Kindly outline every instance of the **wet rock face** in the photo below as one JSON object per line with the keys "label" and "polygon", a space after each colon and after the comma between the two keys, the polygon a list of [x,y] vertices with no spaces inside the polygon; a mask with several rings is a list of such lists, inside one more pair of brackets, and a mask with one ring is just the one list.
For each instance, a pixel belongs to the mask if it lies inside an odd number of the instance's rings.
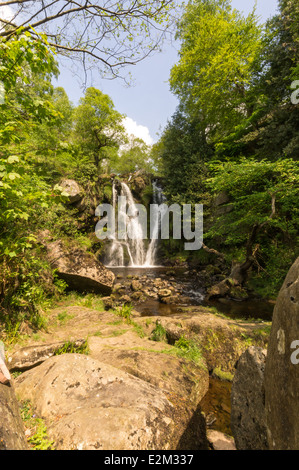
{"label": "wet rock face", "polygon": [[133,181],[134,189],[137,194],[141,193],[145,188],[147,184],[147,183],[143,177],[139,176],[136,176]]}
{"label": "wet rock face", "polygon": [[12,384],[8,385],[4,385],[0,384],[0,417],[1,415],[0,424],[0,450],[27,450],[27,442],[25,436],[23,424],[20,414],[19,405],[16,398],[14,388]]}
{"label": "wet rock face", "polygon": [[273,319],[265,371],[266,413],[268,438],[270,449],[285,450],[292,450],[299,449],[299,365],[298,361],[299,355],[299,260],[298,257],[288,273],[278,296],[273,315]]}
{"label": "wet rock face", "polygon": [[141,170],[133,174],[132,177],[129,182],[133,192],[135,196],[140,197],[145,188],[151,184],[150,178]]}
{"label": "wet rock face", "polygon": [[266,356],[266,350],[254,347],[249,347],[241,356],[238,362],[232,386],[231,399],[231,427],[235,441],[238,450],[268,450],[266,419],[265,412],[265,400],[264,375]]}

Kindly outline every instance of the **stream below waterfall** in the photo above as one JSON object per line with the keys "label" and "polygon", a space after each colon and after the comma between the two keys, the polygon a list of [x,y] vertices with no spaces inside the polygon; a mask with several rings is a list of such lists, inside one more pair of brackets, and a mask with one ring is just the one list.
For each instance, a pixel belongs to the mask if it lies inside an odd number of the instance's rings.
{"label": "stream below waterfall", "polygon": [[209,301],[205,301],[205,287],[198,285],[198,281],[185,268],[165,267],[161,266],[151,267],[121,267],[112,266],[108,269],[111,269],[117,277],[128,278],[137,278],[141,279],[145,276],[153,281],[157,278],[167,279],[173,282],[184,296],[184,302],[180,303],[176,302],[165,304],[154,298],[150,298],[135,305],[135,309],[140,312],[142,316],[165,316],[174,315],[181,312],[182,307],[194,305],[199,305],[216,308],[218,312],[222,313],[233,319],[260,319],[266,321],[271,321],[273,312],[274,304],[266,300],[260,299],[254,299],[239,301],[227,298],[215,299]]}
{"label": "stream below waterfall", "polygon": [[[223,299],[204,302],[205,292],[205,286],[200,286],[195,276],[187,268],[172,268],[160,266],[156,266],[160,232],[166,210],[165,198],[162,188],[155,179],[152,183],[153,195],[151,209],[156,206],[161,208],[160,217],[155,213],[155,218],[150,217],[150,228],[148,232],[148,224],[144,221],[143,216],[147,221],[147,214],[142,214],[144,207],[136,203],[129,184],[114,180],[112,188],[112,197],[114,220],[113,228],[104,262],[111,270],[115,271],[116,276],[154,279],[167,277],[172,283],[173,289],[180,294],[184,302],[168,301],[166,305],[153,297],[137,305],[137,310],[144,316],[171,315],[177,313],[182,306],[193,305],[200,305],[214,307],[220,312],[232,318],[272,320],[273,304],[260,300],[249,300],[237,301],[229,299]],[[150,235],[149,240],[146,235]]]}
{"label": "stream below waterfall", "polygon": [[[143,301],[134,303],[134,309],[138,311],[142,316],[172,316],[183,312],[183,307],[199,305],[216,308],[218,312],[222,313],[231,318],[240,320],[259,319],[266,321],[271,321],[274,305],[264,300],[245,300],[240,302],[229,299],[222,299],[205,302],[205,287],[199,285],[196,279],[186,268],[164,267],[110,267],[117,278],[117,282],[121,283],[128,280],[137,279],[144,283],[145,278],[153,285],[156,279],[167,279],[168,282],[172,282],[183,295],[183,302],[163,303],[155,298],[148,298]],[[230,425],[231,397],[231,382],[223,381],[215,377],[210,377],[210,383],[208,392],[201,403],[202,410],[206,417],[209,429],[219,431],[232,436]]]}

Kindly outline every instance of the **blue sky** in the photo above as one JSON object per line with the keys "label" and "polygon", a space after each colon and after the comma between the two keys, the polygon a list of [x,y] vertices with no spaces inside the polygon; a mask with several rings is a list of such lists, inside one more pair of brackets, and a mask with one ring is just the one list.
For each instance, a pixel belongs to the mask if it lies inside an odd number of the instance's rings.
{"label": "blue sky", "polygon": [[[104,80],[94,72],[92,80],[87,84],[94,86],[111,97],[118,111],[128,116],[127,125],[131,132],[143,138],[148,144],[158,140],[158,135],[163,129],[175,110],[178,103],[177,99],[170,93],[168,82],[170,70],[177,60],[177,51],[175,47],[170,45],[165,45],[163,52],[148,58],[130,69],[136,84],[129,88],[125,86],[122,80]],[[72,102],[76,105],[83,94],[82,87],[83,79],[74,76],[69,69],[63,66],[58,81],[53,84],[57,86],[63,86]],[[278,0],[257,0],[257,13],[261,18],[262,23],[277,12]],[[256,0],[232,0],[232,6],[247,14],[252,10]]]}

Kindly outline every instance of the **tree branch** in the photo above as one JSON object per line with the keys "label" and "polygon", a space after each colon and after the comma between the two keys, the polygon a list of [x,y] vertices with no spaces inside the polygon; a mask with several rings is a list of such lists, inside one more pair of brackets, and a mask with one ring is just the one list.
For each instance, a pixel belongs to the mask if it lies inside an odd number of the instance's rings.
{"label": "tree branch", "polygon": [[120,76],[116,69],[128,65],[133,65],[147,57],[161,44],[175,19],[173,13],[169,14],[168,9],[173,5],[173,10],[176,14],[175,0],[152,0],[148,1],[136,0],[121,0],[117,3],[113,0],[99,1],[80,0],[74,1],[53,0],[48,2],[41,0],[34,1],[30,0],[2,2],[2,6],[8,6],[14,9],[15,16],[14,20],[2,20],[7,28],[0,30],[0,36],[5,42],[12,39],[19,28],[34,35],[40,32],[45,33],[50,39],[50,44],[56,51],[69,57],[73,54],[80,56],[84,63],[89,56],[93,68],[98,62],[105,67],[100,69],[103,75],[106,69],[113,77]]}
{"label": "tree branch", "polygon": [[202,245],[203,250],[211,254],[213,254],[222,259],[226,258],[224,257],[226,256],[222,253],[214,249],[208,248],[203,242]]}

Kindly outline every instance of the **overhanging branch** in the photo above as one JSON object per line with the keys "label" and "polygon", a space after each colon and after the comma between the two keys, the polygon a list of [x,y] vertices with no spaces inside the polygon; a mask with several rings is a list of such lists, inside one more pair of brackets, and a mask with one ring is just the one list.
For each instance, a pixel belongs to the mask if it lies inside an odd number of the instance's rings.
{"label": "overhanging branch", "polygon": [[7,41],[14,37],[19,28],[32,34],[45,33],[50,40],[50,44],[57,52],[71,57],[73,54],[79,56],[85,61],[88,56],[93,67],[98,63],[104,65],[104,69],[99,69],[104,73],[107,69],[112,76],[118,76],[117,68],[138,63],[158,48],[165,38],[175,20],[176,9],[174,0],[152,0],[148,1],[136,0],[121,0],[117,2],[113,0],[97,1],[80,0],[76,1],[57,0],[47,1],[40,0],[36,1],[27,0],[23,1],[10,1],[2,2],[2,6],[7,6],[14,10],[14,19],[2,20],[6,27],[0,31],[0,39]]}

